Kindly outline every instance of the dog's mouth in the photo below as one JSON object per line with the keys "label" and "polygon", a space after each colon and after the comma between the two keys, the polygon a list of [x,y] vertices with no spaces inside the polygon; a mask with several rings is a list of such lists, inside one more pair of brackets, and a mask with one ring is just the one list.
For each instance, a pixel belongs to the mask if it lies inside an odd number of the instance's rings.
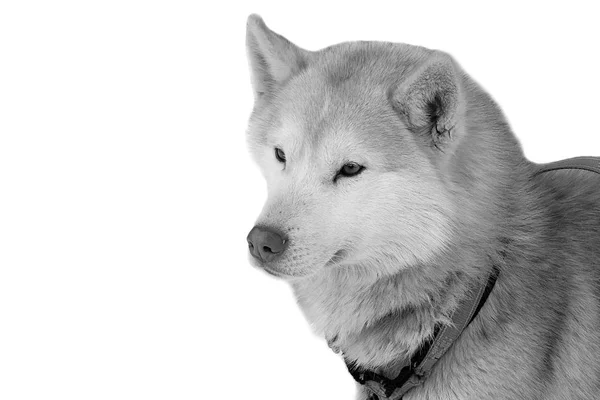
{"label": "dog's mouth", "polygon": [[262,266],[262,269],[269,274],[276,277],[281,278],[285,276],[285,275],[280,272],[269,268],[270,267]]}
{"label": "dog's mouth", "polygon": [[[336,251],[332,257],[325,263],[324,267],[330,267],[338,263],[347,256],[347,251],[343,249],[339,249],[341,250]],[[290,275],[272,268],[266,265],[262,265],[261,268],[269,274],[278,278],[287,278],[292,277],[295,275]]]}
{"label": "dog's mouth", "polygon": [[[283,271],[263,263],[259,264],[254,260],[252,260],[255,267],[263,270],[270,275],[279,278],[299,278],[308,275],[306,274],[298,274],[290,273],[287,271]],[[334,253],[334,254],[324,265],[325,268],[334,266],[347,256],[348,252],[344,249],[340,249]]]}
{"label": "dog's mouth", "polygon": [[328,267],[336,264],[340,261],[347,255],[347,251],[343,249],[340,249],[335,253],[325,265],[325,267]]}

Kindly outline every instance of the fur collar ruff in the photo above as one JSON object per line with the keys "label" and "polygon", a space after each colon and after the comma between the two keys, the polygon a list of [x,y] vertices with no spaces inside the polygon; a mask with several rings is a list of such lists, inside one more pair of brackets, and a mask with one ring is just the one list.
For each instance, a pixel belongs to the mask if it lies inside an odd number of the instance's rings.
{"label": "fur collar ruff", "polygon": [[[409,358],[402,360],[403,367],[396,378],[390,379],[373,371],[364,369],[345,360],[347,366],[350,373],[357,382],[367,387],[371,393],[370,400],[398,400],[411,389],[422,384],[427,378],[436,362],[445,354],[462,332],[476,316],[492,290],[499,274],[499,270],[495,266],[488,278],[487,283],[471,289],[460,303],[458,308],[452,315],[452,323],[448,325],[438,325],[435,329],[433,338],[427,341]],[[335,353],[343,353],[332,345],[330,340],[330,346]]]}

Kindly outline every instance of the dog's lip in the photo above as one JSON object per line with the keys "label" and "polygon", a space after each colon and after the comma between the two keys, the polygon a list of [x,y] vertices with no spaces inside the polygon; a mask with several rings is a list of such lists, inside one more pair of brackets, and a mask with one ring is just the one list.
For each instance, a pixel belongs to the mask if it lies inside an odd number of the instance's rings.
{"label": "dog's lip", "polygon": [[[278,278],[299,278],[307,275],[302,274],[298,275],[290,274],[271,267],[266,263],[259,263],[254,260],[254,266],[267,272],[268,274]],[[347,255],[347,251],[344,249],[340,249],[333,254],[333,255],[324,265],[324,267],[329,267],[334,265],[337,263]]]}
{"label": "dog's lip", "polygon": [[334,254],[325,265],[326,266],[334,265],[335,264],[345,257],[347,255],[347,251],[343,249],[337,250]]}
{"label": "dog's lip", "polygon": [[287,279],[299,279],[304,278],[314,273],[314,271],[306,273],[306,271],[303,273],[295,273],[292,271],[283,271],[270,267],[266,265],[261,265],[260,269],[261,268],[266,272],[273,276],[280,278]]}
{"label": "dog's lip", "polygon": [[284,276],[284,274],[279,271],[276,270],[268,267],[265,263],[262,263],[255,258],[251,256],[249,258],[250,260],[250,264],[254,267],[265,271],[271,275],[273,276],[280,277]]}
{"label": "dog's lip", "polygon": [[285,276],[285,275],[278,271],[272,269],[264,265],[261,268],[271,275],[277,277],[281,277]]}

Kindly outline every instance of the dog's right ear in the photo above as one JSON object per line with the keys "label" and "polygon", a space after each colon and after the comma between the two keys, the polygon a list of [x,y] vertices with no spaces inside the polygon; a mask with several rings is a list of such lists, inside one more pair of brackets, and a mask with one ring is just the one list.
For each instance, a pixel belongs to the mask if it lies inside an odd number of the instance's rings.
{"label": "dog's right ear", "polygon": [[458,70],[452,58],[444,53],[436,52],[391,91],[391,98],[394,108],[405,118],[409,128],[419,133],[436,148],[442,151],[456,141],[455,135],[463,113],[464,103]]}
{"label": "dog's right ear", "polygon": [[253,14],[248,17],[246,43],[248,57],[251,70],[253,88],[256,97],[271,93],[279,86],[306,67],[309,56],[309,52],[300,48],[268,28],[260,16]]}

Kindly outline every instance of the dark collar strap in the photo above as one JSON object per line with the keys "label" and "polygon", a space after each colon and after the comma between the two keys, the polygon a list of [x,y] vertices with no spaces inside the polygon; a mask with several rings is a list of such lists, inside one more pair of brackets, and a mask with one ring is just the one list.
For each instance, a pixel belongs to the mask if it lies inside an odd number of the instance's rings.
{"label": "dark collar strap", "polygon": [[583,157],[576,157],[558,161],[545,164],[541,165],[541,167],[536,173],[536,175],[541,173],[555,170],[566,169],[578,169],[585,170],[593,172],[600,174],[600,157],[595,157],[585,156]]}
{"label": "dark collar strap", "polygon": [[410,359],[406,361],[397,378],[391,379],[371,371],[352,364],[345,360],[349,371],[356,381],[368,387],[372,393],[369,400],[398,400],[409,390],[421,384],[429,375],[434,365],[446,352],[475,317],[485,302],[496,282],[500,270],[495,265],[488,278],[487,284],[470,290],[466,296],[452,316],[452,324],[435,327],[433,339],[426,342]]}

